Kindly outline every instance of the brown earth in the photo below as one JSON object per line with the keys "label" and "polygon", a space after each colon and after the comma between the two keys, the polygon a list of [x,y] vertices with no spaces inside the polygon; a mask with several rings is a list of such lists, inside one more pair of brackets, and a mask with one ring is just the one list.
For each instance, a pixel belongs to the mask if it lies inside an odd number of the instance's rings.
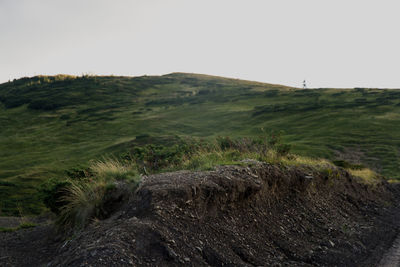
{"label": "brown earth", "polygon": [[128,203],[124,203],[110,218],[92,224],[83,231],[64,240],[55,234],[50,225],[43,225],[30,230],[22,230],[11,233],[0,233],[0,266],[213,266],[375,266],[398,234],[398,190],[384,181],[374,186],[363,184],[343,170],[317,172],[310,168],[288,167],[257,163],[249,167],[227,166],[208,172],[175,172],[144,177],[142,184]]}

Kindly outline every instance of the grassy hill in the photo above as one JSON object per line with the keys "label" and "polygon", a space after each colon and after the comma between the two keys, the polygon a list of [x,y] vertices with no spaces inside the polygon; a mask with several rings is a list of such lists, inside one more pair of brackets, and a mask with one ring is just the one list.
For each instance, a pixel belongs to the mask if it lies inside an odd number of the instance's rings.
{"label": "grassy hill", "polygon": [[101,157],[106,154],[124,152],[135,143],[136,137],[151,136],[153,141],[164,140],[169,136],[192,136],[212,139],[218,136],[257,136],[267,132],[284,130],[284,142],[291,144],[296,154],[333,159],[344,159],[350,162],[364,164],[378,171],[389,178],[400,179],[400,90],[368,89],[304,89],[196,74],[175,73],[162,76],[120,77],[85,76],[77,77],[64,75],[24,78],[0,85],[0,207],[2,214],[37,213],[41,208],[36,192],[38,185],[48,178],[64,176],[78,166],[86,166],[89,160]]}

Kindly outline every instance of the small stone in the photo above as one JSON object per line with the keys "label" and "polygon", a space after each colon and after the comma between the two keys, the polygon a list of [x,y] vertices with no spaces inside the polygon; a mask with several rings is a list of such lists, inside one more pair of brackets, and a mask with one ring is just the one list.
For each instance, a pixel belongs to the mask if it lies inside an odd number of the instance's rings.
{"label": "small stone", "polygon": [[172,249],[170,248],[167,250],[170,257],[175,258],[178,256],[177,253]]}
{"label": "small stone", "polygon": [[190,258],[186,257],[184,259],[185,262],[189,262],[190,260]]}
{"label": "small stone", "polygon": [[329,242],[333,248],[335,245],[335,243],[330,240],[329,241]]}

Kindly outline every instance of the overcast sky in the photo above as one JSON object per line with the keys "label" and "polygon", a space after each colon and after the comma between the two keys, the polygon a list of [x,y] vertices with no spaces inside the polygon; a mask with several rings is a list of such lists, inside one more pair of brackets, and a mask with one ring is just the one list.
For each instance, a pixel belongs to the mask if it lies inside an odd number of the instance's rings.
{"label": "overcast sky", "polygon": [[84,73],[103,75],[113,74],[134,76],[183,72],[201,73],[296,86],[300,86],[305,78],[309,87],[365,87],[400,88],[400,0],[331,0],[196,0],[0,0],[0,82],[24,76],[65,73],[80,75]]}

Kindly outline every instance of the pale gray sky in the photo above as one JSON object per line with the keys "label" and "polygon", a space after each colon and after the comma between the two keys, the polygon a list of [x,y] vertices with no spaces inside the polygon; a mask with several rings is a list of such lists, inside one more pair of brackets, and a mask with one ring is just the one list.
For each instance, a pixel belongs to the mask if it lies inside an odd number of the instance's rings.
{"label": "pale gray sky", "polygon": [[304,78],[310,87],[381,87],[400,88],[400,15],[400,1],[396,0],[233,0],[12,0],[0,0],[0,83],[10,79],[41,74],[76,74],[89,73],[103,75],[111,74],[136,76],[146,74],[164,74],[177,71],[201,73],[296,86],[300,87]]}

